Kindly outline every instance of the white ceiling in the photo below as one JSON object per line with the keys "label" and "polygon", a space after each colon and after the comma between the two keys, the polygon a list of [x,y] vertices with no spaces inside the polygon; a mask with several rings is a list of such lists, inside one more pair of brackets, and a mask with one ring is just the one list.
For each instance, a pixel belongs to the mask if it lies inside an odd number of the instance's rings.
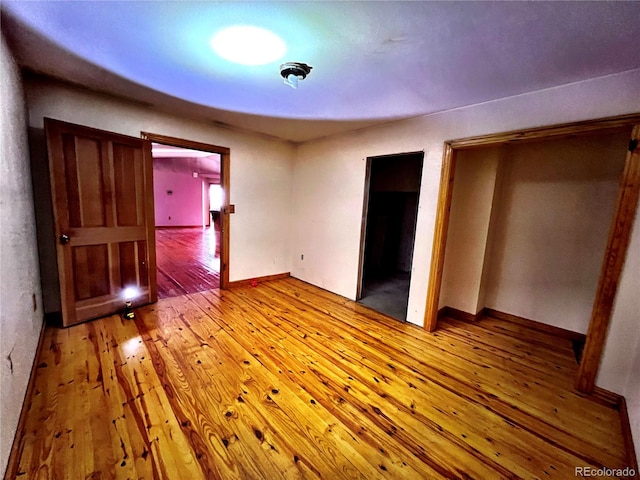
{"label": "white ceiling", "polygon": [[220,159],[220,154],[197,150],[195,150],[156,143],[152,143],[152,154],[153,158],[201,158],[208,157]]}
{"label": "white ceiling", "polygon": [[[2,0],[2,28],[20,63],[28,69],[94,89],[143,102],[164,110],[267,134],[297,142],[389,121],[441,111],[625,71],[640,68],[640,2],[322,2],[190,2],[130,1],[31,2]],[[210,38],[223,27],[241,24],[267,28],[285,40],[288,51],[282,59],[263,66],[241,66],[218,57],[209,46]],[[283,84],[278,66],[285,61],[303,61],[315,67],[296,91]]]}
{"label": "white ceiling", "polygon": [[220,154],[196,150],[156,143],[152,143],[152,156],[154,164],[154,168],[163,169],[169,169],[175,171],[185,171],[196,172],[200,174],[212,174],[219,179],[221,167],[221,158]]}

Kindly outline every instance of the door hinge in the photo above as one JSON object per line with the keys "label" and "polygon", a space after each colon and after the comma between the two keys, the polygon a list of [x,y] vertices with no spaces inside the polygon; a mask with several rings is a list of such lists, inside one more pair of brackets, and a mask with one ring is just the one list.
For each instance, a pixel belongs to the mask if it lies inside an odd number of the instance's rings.
{"label": "door hinge", "polygon": [[628,146],[629,152],[634,152],[638,146],[638,139],[631,139]]}

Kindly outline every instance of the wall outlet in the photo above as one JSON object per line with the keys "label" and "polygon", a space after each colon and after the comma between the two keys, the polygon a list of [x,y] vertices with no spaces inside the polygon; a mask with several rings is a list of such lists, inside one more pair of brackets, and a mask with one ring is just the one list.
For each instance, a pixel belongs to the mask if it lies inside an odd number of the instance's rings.
{"label": "wall outlet", "polygon": [[301,254],[301,260],[304,260],[304,254]]}

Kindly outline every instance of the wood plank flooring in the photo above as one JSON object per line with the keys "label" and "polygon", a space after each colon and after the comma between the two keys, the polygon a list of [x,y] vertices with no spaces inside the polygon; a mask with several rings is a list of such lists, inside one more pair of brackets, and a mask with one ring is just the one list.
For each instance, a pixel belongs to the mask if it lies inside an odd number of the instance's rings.
{"label": "wood plank flooring", "polygon": [[203,228],[184,228],[156,229],[156,247],[158,292],[159,298],[168,298],[180,295],[218,288],[220,283],[220,232],[217,226]]}
{"label": "wood plank flooring", "polygon": [[24,430],[18,437],[19,461],[18,478],[307,479],[556,478],[574,478],[575,466],[624,467],[625,454],[618,411],[577,393],[572,387],[577,367],[569,340],[561,340],[493,318],[470,324],[447,319],[435,334],[398,322],[351,301],[291,278],[227,291],[212,290],[170,298],[137,310],[134,322],[114,316],[65,329],[47,328],[36,374],[34,395],[27,400],[28,415]]}

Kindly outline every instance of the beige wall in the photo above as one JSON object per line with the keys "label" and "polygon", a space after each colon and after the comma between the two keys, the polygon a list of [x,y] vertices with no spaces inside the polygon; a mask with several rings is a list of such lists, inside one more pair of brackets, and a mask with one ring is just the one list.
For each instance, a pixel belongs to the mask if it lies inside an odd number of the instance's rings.
{"label": "beige wall", "polygon": [[223,146],[231,149],[230,184],[231,203],[236,205],[236,213],[231,216],[230,233],[230,281],[239,280],[290,271],[291,182],[295,147],[291,143],[172,116],[138,104],[49,81],[36,79],[27,81],[25,85],[29,115],[29,125],[37,132],[42,130],[44,117],[52,118],[136,137],[143,131]]}
{"label": "beige wall", "polygon": [[489,237],[489,229],[500,156],[503,151],[499,148],[460,151],[457,156],[449,224],[439,307],[448,306],[474,315],[485,306],[484,302],[483,273]]}
{"label": "beige wall", "polygon": [[33,363],[43,316],[33,199],[27,142],[26,118],[23,92],[18,69],[2,37],[0,48],[1,111],[0,185],[0,291],[0,475],[4,475]]}
{"label": "beige wall", "polygon": [[551,141],[522,144],[508,147],[503,162],[503,179],[495,205],[496,209],[485,306],[580,333],[587,331],[599,276],[626,155],[626,146],[632,129],[625,128],[614,134],[594,135]]}
{"label": "beige wall", "polygon": [[[366,157],[424,150],[425,156],[421,187],[407,319],[411,323],[422,325],[424,314],[444,140],[640,112],[640,69],[618,74],[441,113],[412,119],[308,142],[299,146],[294,166],[293,191],[292,256],[292,275],[352,299],[356,296],[362,208]],[[615,368],[622,377],[637,376],[637,367],[631,355],[626,355]],[[634,419],[640,417],[640,389],[626,390],[627,400],[634,410],[631,414]],[[611,327],[611,335],[624,335],[629,326],[623,322],[614,322]],[[612,344],[608,346],[602,367],[605,372],[610,368]],[[636,439],[640,436],[640,427],[636,421],[633,434]],[[617,308],[622,309],[630,302],[623,299]],[[622,288],[633,280],[626,276]],[[617,385],[615,391],[623,394],[623,387]]]}
{"label": "beige wall", "polygon": [[[486,307],[502,311],[581,333],[586,333],[626,154],[625,146],[631,133],[631,128],[624,128],[615,133],[460,152],[457,157],[440,306],[449,306],[473,314]],[[496,182],[499,164],[500,181]]]}
{"label": "beige wall", "polygon": [[[40,130],[45,116],[134,136],[146,131],[231,147],[231,201],[238,206],[231,220],[231,280],[289,271],[299,278],[351,298],[355,298],[357,278],[366,157],[413,151],[425,151],[408,314],[409,322],[422,325],[424,312],[443,144],[448,139],[636,112],[640,111],[640,70],[619,74],[433,115],[425,116],[310,142],[294,147],[288,143],[170,116],[140,105],[48,82],[30,81],[27,85],[30,127]],[[615,369],[628,379],[633,371],[632,358],[626,357]],[[636,419],[640,409],[637,390],[627,394]],[[28,275],[29,283],[15,292],[30,292],[37,271]],[[624,322],[613,323],[612,335],[619,334]],[[20,250],[33,262],[34,248]],[[630,300],[621,299],[617,309],[623,311]],[[5,52],[3,47],[3,93],[5,80]],[[621,288],[633,280],[625,276]],[[18,166],[24,168],[27,160],[23,158]],[[609,358],[610,345],[605,353],[606,364]],[[8,94],[17,99],[15,89]],[[634,435],[640,435],[636,422]],[[15,79],[15,71],[8,76]]]}
{"label": "beige wall", "polygon": [[423,322],[444,140],[532,127],[640,112],[640,69],[624,73],[426,116],[308,142],[299,146],[294,167],[293,190],[292,255],[292,275],[352,299],[356,296],[366,157],[413,151],[425,151],[407,321],[422,326]]}
{"label": "beige wall", "polygon": [[640,455],[640,221],[637,213],[625,264],[617,294],[601,366],[596,382],[598,386],[621,394],[625,396],[629,413],[636,453]]}

